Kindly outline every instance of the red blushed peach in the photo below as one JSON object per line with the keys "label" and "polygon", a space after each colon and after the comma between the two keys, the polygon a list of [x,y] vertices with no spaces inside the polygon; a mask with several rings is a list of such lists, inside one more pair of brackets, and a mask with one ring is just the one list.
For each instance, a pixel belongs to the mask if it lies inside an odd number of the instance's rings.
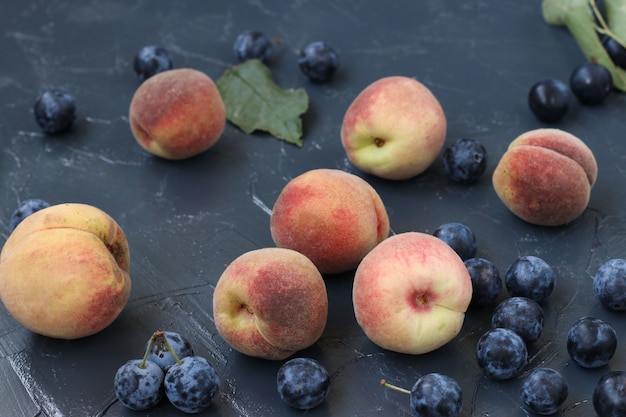
{"label": "red blushed peach", "polygon": [[423,354],[434,350],[446,344],[460,332],[472,294],[472,283],[465,264],[452,248],[443,241],[429,234],[414,232],[406,232],[389,237],[366,255],[356,270],[353,285],[353,302],[356,319],[369,339],[382,348],[406,354]]}
{"label": "red blushed peach", "polygon": [[213,300],[213,314],[217,330],[224,340],[237,351],[250,356],[273,360],[282,360],[315,343],[322,334],[325,327],[328,313],[328,301],[325,283],[321,275],[311,261],[299,252],[280,248],[264,248],[245,253],[230,263],[221,276],[214,291]]}
{"label": "red blushed peach", "polygon": [[567,132],[557,129],[546,128],[527,131],[512,142],[494,170],[492,181],[494,189],[502,202],[516,215],[529,223],[546,226],[556,226],[565,224],[577,218],[588,206],[591,190],[596,180],[598,172],[597,164],[592,152],[582,140]]}
{"label": "red blushed peach", "polygon": [[332,274],[344,272],[356,268],[363,257],[389,234],[389,219],[382,200],[372,186],[360,177],[337,169],[315,169],[304,173],[288,182],[279,195],[274,205],[270,220],[270,227],[272,238],[278,247],[293,249],[307,256],[316,266],[322,274]]}
{"label": "red blushed peach", "polygon": [[443,109],[437,99],[427,87],[415,79],[402,76],[383,77],[369,85],[356,97],[347,110],[341,126],[341,136],[342,144],[351,163],[363,171],[389,180],[404,180],[421,174],[432,164],[442,149],[446,135],[447,123]]}
{"label": "red blushed peach", "polygon": [[138,143],[148,152],[166,159],[178,160],[188,158],[204,152],[214,145],[222,135],[226,122],[226,110],[218,89],[211,78],[200,71],[185,68],[169,70],[159,73],[144,81],[135,92],[130,105],[129,116],[131,130]]}
{"label": "red blushed peach", "polygon": [[60,204],[43,209],[25,218],[10,235],[0,254],[0,298],[11,315],[20,323],[34,332],[47,336],[64,339],[75,339],[95,334],[109,325],[119,315],[129,298],[131,285],[129,276],[130,260],[127,241],[121,228],[109,215],[94,207],[82,204]]}

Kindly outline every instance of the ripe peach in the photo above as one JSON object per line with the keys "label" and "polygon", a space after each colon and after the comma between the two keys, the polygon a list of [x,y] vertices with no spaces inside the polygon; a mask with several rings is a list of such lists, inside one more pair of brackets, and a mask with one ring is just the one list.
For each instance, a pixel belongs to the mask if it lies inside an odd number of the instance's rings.
{"label": "ripe peach", "polygon": [[341,132],[342,144],[351,163],[363,171],[386,179],[399,180],[411,178],[425,171],[434,161],[441,150],[445,140],[447,127],[446,117],[438,100],[426,86],[412,78],[401,76],[392,76],[379,79],[368,86],[356,97],[347,110],[342,123]]}
{"label": "ripe peach", "polygon": [[499,198],[512,212],[525,221],[536,225],[553,226],[563,225],[577,218],[588,206],[591,190],[597,178],[598,168],[593,153],[582,140],[571,134],[562,130],[551,128],[544,128],[527,131],[511,142],[494,171],[492,179],[493,186]]}
{"label": "ripe peach", "polygon": [[130,129],[138,143],[148,152],[166,159],[177,160],[188,158],[204,152],[215,144],[222,134],[226,123],[226,110],[218,89],[210,77],[197,70],[184,68],[165,71],[152,76],[138,87],[131,101],[129,112]]}
{"label": "ripe peach", "polygon": [[325,283],[320,273],[309,259],[296,251],[280,248],[263,248],[244,253],[227,266],[216,285],[213,296],[213,314],[217,329],[222,338],[237,351],[250,356],[273,360],[282,360],[315,343],[322,334],[326,324],[328,309],[328,301]]}
{"label": "ripe peach", "polygon": [[130,260],[128,244],[122,229],[111,217],[99,209],[85,204],[70,203],[50,206],[27,217],[19,224],[6,241],[0,254],[0,298],[9,312],[16,320],[29,329],[42,335],[63,339],[75,339],[95,334],[112,323],[125,306],[130,294],[131,284],[129,274]]}
{"label": "ripe peach", "polygon": [[316,266],[322,274],[340,273],[356,268],[363,257],[389,234],[389,219],[381,198],[370,184],[358,176],[336,169],[315,169],[304,173],[288,182],[279,195],[274,205],[270,220],[270,227],[272,238],[277,246],[295,250],[307,256]]}
{"label": "ripe peach", "polygon": [[382,348],[406,354],[423,354],[434,350],[446,344],[460,332],[472,295],[472,284],[467,268],[455,251],[442,240],[432,235],[418,232],[406,232],[389,237],[366,255],[356,270],[353,285],[353,303],[356,319],[368,338]]}

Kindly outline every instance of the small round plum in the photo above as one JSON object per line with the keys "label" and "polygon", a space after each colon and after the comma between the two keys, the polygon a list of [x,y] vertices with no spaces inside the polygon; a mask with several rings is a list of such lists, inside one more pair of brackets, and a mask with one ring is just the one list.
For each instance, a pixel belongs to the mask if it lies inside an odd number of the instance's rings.
{"label": "small round plum", "polygon": [[461,258],[464,261],[475,256],[477,251],[477,241],[475,236],[471,229],[468,226],[461,223],[446,223],[439,226],[433,233],[434,236],[442,240],[452,248]]}
{"label": "small round plum", "polygon": [[117,371],[114,378],[114,391],[117,399],[126,407],[133,410],[146,410],[157,405],[163,397],[164,391],[163,386],[164,374],[161,368],[153,362],[140,359],[136,359],[125,362]]}
{"label": "small round plum", "polygon": [[527,364],[528,356],[526,344],[520,336],[512,330],[504,328],[497,328],[489,330],[481,336],[477,344],[476,351],[477,362],[485,375],[493,379],[500,380],[510,379],[520,374],[525,365]]}
{"label": "small round plum", "polygon": [[592,396],[592,402],[594,410],[599,417],[624,417],[626,408],[626,371],[610,371],[601,376],[595,385]]}
{"label": "small round plum", "polygon": [[554,369],[550,368],[537,368],[530,372],[523,382],[520,391],[520,399],[527,409],[534,413],[542,415],[551,415],[557,413],[560,407],[565,401],[569,394],[569,388],[567,380],[561,373]]}
{"label": "small round plum", "polygon": [[626,311],[626,260],[617,258],[606,261],[599,267],[594,277],[593,284],[593,289],[596,296],[604,307],[613,311]]}
{"label": "small round plum", "polygon": [[170,402],[177,408],[186,413],[198,413],[207,409],[218,392],[220,380],[216,370],[204,357],[198,356],[188,356],[169,368],[165,375],[163,384],[165,393]]}
{"label": "small round plum", "polygon": [[539,257],[530,255],[521,256],[512,263],[507,270],[505,276],[505,286],[512,297],[525,297],[539,303],[548,298],[552,293],[556,285],[556,276],[549,264]]}
{"label": "small round plum", "polygon": [[280,398],[291,407],[301,410],[306,410],[314,408],[323,403],[327,396],[330,389],[331,380],[327,369],[319,362],[310,358],[294,358],[284,363],[279,369],[277,375],[277,388]]}
{"label": "small round plum", "polygon": [[496,266],[489,260],[482,258],[468,258],[464,263],[472,281],[473,290],[470,305],[479,307],[491,305],[495,303],[502,292],[503,282],[498,270]]}
{"label": "small round plum", "polygon": [[566,345],[569,355],[576,364],[584,368],[598,368],[607,365],[616,352],[618,341],[616,331],[611,325],[600,319],[591,317],[583,317],[574,323],[568,332]]}
{"label": "small round plum", "polygon": [[544,314],[543,310],[539,304],[529,298],[523,297],[511,297],[502,301],[496,308],[492,315],[492,328],[506,328],[512,330],[522,337],[526,344],[531,344],[536,342],[541,336],[543,330]]}
{"label": "small round plum", "polygon": [[410,408],[414,411],[416,416],[441,417],[455,417],[460,414],[463,404],[463,396],[461,388],[457,381],[449,376],[437,373],[430,373],[420,377],[415,383],[411,389],[410,402]]}

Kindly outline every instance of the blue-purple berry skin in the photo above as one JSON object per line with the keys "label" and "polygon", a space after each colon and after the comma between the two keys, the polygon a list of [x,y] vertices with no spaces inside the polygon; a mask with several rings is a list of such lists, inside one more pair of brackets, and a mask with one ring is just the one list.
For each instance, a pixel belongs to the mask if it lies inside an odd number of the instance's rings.
{"label": "blue-purple berry skin", "polygon": [[544,79],[533,84],[529,90],[528,99],[528,106],[537,119],[545,123],[555,123],[561,120],[567,113],[570,107],[571,96],[569,86],[563,81],[556,79]]}
{"label": "blue-purple berry skin", "polygon": [[540,303],[549,297],[554,291],[556,284],[556,276],[549,264],[539,257],[529,255],[525,256],[521,256],[510,265],[505,274],[505,285],[510,295],[529,298]]}
{"label": "blue-purple berry skin", "polygon": [[556,414],[569,395],[569,388],[567,380],[561,373],[554,369],[550,368],[537,368],[530,372],[526,377],[522,383],[520,391],[520,399],[527,409],[535,414],[544,415],[551,415]]}
{"label": "blue-purple berry skin", "polygon": [[238,61],[243,62],[252,59],[256,59],[267,62],[271,56],[273,51],[272,41],[263,33],[259,31],[247,30],[238,35],[233,45],[233,53]]}
{"label": "blue-purple berry skin", "polygon": [[116,373],[114,380],[114,389],[117,399],[126,407],[133,410],[146,410],[153,407],[159,403],[163,397],[164,391],[163,387],[164,375],[162,370],[159,366],[149,360],[142,366],[143,359],[135,359],[127,362],[120,367]]}
{"label": "blue-purple berry skin", "polygon": [[592,317],[583,317],[574,323],[568,332],[566,345],[569,355],[576,364],[584,368],[598,368],[607,365],[616,352],[617,346],[617,334],[614,328],[608,323],[600,319]]}
{"label": "blue-purple berry skin", "polygon": [[493,305],[497,300],[501,293],[503,288],[503,284],[502,279],[496,266],[490,261],[486,259],[473,257],[464,261],[472,282],[473,291],[470,305],[480,307]]}
{"label": "blue-purple berry skin", "polygon": [[598,417],[626,417],[626,371],[619,371],[617,370],[608,372],[600,377],[595,386],[592,396],[592,401],[593,407]]}
{"label": "blue-purple berry skin", "polygon": [[626,259],[613,258],[607,261],[598,268],[593,280],[593,289],[596,296],[604,307],[613,311],[626,311]]}
{"label": "blue-purple berry skin", "polygon": [[169,70],[173,68],[173,63],[169,52],[164,47],[156,45],[148,45],[141,48],[134,57],[133,64],[133,68],[135,73],[142,82],[151,77],[159,73]]}
{"label": "blue-purple berry skin", "polygon": [[27,217],[42,209],[49,207],[51,205],[46,201],[35,198],[23,200],[18,206],[12,214],[10,221],[10,228],[11,232]]}
{"label": "blue-purple berry skin", "polygon": [[497,306],[492,315],[492,328],[506,328],[512,330],[520,336],[527,345],[534,343],[540,339],[543,330],[544,314],[542,307],[534,301],[525,297],[511,297],[504,300]]}
{"label": "blue-purple berry skin", "polygon": [[329,45],[322,41],[316,41],[308,44],[300,51],[298,59],[298,64],[301,71],[310,81],[317,83],[324,83],[329,81],[333,77],[339,66],[339,58],[337,52]]}
{"label": "blue-purple berry skin", "polygon": [[487,152],[484,146],[479,142],[473,139],[462,138],[447,146],[443,151],[442,158],[444,170],[447,176],[456,183],[469,184],[476,182],[486,170],[487,162]]}
{"label": "blue-purple berry skin", "polygon": [[585,105],[599,105],[606,99],[613,89],[613,81],[611,73],[606,67],[599,63],[591,62],[587,62],[574,69],[570,77],[570,89],[579,102]]}
{"label": "blue-purple berry skin", "polygon": [[603,39],[602,44],[610,57],[614,64],[623,69],[626,69],[626,49],[621,45],[615,39],[608,36],[605,36]]}
{"label": "blue-purple berry skin", "polygon": [[442,240],[456,252],[463,261],[476,256],[477,251],[477,241],[475,236],[471,229],[465,224],[452,222],[440,225],[433,233],[434,236]]}
{"label": "blue-purple berry skin", "polygon": [[310,358],[294,358],[284,363],[279,369],[277,373],[277,388],[279,396],[284,402],[295,409],[306,410],[316,407],[323,403],[327,396],[330,389],[330,375],[324,366],[319,362]]}
{"label": "blue-purple berry skin", "polygon": [[[153,344],[148,355],[148,359],[160,366],[164,372],[171,366],[175,364],[176,360],[167,347],[157,339]],[[167,339],[170,346],[175,352],[179,359],[189,356],[193,356],[194,352],[190,342],[181,334],[171,331],[163,331],[164,335]],[[146,350],[150,341],[150,339],[146,343]]]}
{"label": "blue-purple berry skin", "polygon": [[182,359],[180,364],[176,364],[168,368],[164,381],[165,394],[174,407],[186,413],[199,413],[207,409],[218,392],[220,380],[216,370],[204,357],[198,356],[189,356]]}
{"label": "blue-purple berry skin", "polygon": [[69,130],[73,125],[76,118],[76,104],[73,95],[67,92],[57,89],[50,89],[42,92],[37,98],[34,105],[33,110],[36,122],[46,134],[54,135],[63,133]]}
{"label": "blue-purple berry skin", "polygon": [[410,400],[410,407],[416,416],[427,417],[456,417],[460,414],[463,404],[463,396],[461,388],[455,379],[448,376],[437,373],[429,373],[419,378],[411,389]]}
{"label": "blue-purple berry skin", "polygon": [[497,380],[503,380],[510,379],[520,374],[528,360],[528,354],[526,344],[518,334],[511,330],[503,328],[490,329],[480,337],[476,347],[476,356],[478,364],[485,376]]}

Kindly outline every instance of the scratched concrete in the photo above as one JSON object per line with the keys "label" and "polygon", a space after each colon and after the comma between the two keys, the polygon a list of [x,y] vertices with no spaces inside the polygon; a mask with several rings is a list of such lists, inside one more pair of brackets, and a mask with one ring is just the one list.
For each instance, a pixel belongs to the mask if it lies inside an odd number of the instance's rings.
{"label": "scratched concrete", "polygon": [[[273,245],[269,231],[269,213],[284,183],[306,170],[319,167],[338,168],[363,176],[377,189],[386,204],[394,233],[413,230],[431,232],[440,224],[454,220],[469,225],[478,236],[479,256],[491,259],[502,272],[520,255],[531,254],[545,258],[558,274],[557,290],[544,305],[546,320],[543,338],[530,348],[531,359],[526,371],[541,365],[562,370],[570,382],[570,395],[561,413],[567,417],[592,416],[591,394],[595,380],[608,369],[626,369],[625,324],[623,315],[606,312],[593,297],[590,284],[596,268],[608,258],[626,256],[624,141],[626,99],[617,93],[598,109],[574,105],[569,117],[558,126],[583,138],[596,154],[601,171],[587,212],[567,227],[538,228],[515,219],[497,200],[488,177],[510,141],[524,131],[542,126],[527,110],[526,95],[531,83],[546,77],[565,78],[583,58],[567,32],[542,23],[539,1],[312,1],[239,0],[227,2],[107,1],[34,1],[0,3],[0,236],[8,237],[10,215],[20,200],[36,196],[52,203],[81,202],[98,206],[115,218],[126,232],[131,248],[133,290],[128,306],[112,326],[97,335],[78,341],[61,341],[34,335],[19,325],[0,307],[0,392],[3,416],[181,416],[166,402],[148,413],[130,412],[115,400],[111,382],[119,364],[142,355],[144,343],[155,329],[170,329],[187,335],[197,353],[207,357],[217,368],[223,384],[214,403],[203,416],[410,416],[407,396],[378,386],[381,377],[409,388],[420,374],[435,371],[450,374],[460,382],[466,399],[461,416],[525,416],[517,396],[522,377],[502,383],[483,378],[474,360],[474,344],[489,327],[490,308],[469,310],[461,335],[441,350],[414,358],[381,350],[367,340],[354,320],[351,303],[351,272],[327,278],[331,317],[321,341],[298,355],[317,358],[329,368],[334,382],[325,405],[307,412],[290,410],[275,393],[275,374],[281,363],[247,358],[231,350],[216,333],[211,314],[212,290],[226,264],[247,250]],[[237,33],[255,28],[284,41],[270,62],[277,83],[284,88],[307,88],[311,107],[304,117],[304,147],[297,148],[264,134],[246,135],[230,124],[214,149],[187,161],[169,162],[147,155],[131,138],[126,111],[138,82],[132,71],[132,56],[143,45],[157,43],[171,50],[175,66],[198,68],[216,79],[234,62],[231,47]],[[344,110],[360,90],[379,77],[398,74],[416,77],[429,86],[440,100],[448,118],[448,143],[463,136],[478,139],[487,147],[490,157],[486,176],[474,186],[460,186],[447,182],[439,160],[424,174],[409,181],[389,182],[362,175],[348,163],[338,138]],[[582,371],[568,359],[564,339],[570,325],[582,315],[594,315],[610,322],[620,335],[618,352],[607,369]],[[79,116],[74,130],[61,137],[44,137],[33,120],[32,105],[40,89],[60,86],[76,95]],[[295,52],[308,41],[327,40],[340,53],[341,67],[332,83],[312,86],[297,70]]]}

